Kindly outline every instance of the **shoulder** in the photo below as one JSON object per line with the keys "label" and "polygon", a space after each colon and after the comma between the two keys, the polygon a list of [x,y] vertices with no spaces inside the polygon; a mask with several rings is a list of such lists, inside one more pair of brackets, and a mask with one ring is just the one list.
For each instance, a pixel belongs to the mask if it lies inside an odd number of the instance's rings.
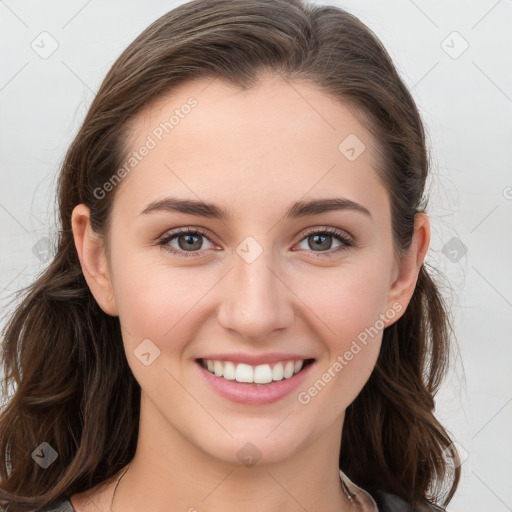
{"label": "shoulder", "polygon": [[373,494],[372,495],[377,503],[379,512],[446,512],[446,510],[434,504],[425,504],[417,507],[413,507],[407,502],[401,498],[393,494],[380,491]]}
{"label": "shoulder", "polygon": [[64,498],[47,506],[42,509],[39,509],[38,512],[76,512],[72,505],[69,499]]}
{"label": "shoulder", "polygon": [[381,490],[369,493],[358,486],[340,469],[340,477],[343,485],[347,487],[350,492],[352,498],[356,499],[364,511],[379,512],[445,512],[447,511],[436,505],[426,503],[415,507],[396,495]]}

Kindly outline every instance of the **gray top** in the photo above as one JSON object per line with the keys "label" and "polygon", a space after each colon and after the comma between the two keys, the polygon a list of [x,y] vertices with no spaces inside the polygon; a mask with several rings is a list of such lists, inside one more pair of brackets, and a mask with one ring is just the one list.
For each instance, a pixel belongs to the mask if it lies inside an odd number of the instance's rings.
{"label": "gray top", "polygon": [[39,512],[75,512],[75,510],[72,505],[69,499],[63,499],[59,501],[40,510]]}

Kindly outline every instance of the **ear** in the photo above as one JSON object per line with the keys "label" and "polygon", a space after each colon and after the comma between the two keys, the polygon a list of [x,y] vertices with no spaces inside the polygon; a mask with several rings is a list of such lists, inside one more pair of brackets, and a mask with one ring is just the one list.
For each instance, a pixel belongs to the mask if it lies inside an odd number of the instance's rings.
{"label": "ear", "polygon": [[72,216],[72,225],[74,240],[80,262],[84,276],[91,291],[98,304],[105,313],[112,316],[117,316],[118,312],[114,297],[113,289],[104,246],[103,239],[93,231],[90,225],[90,210],[83,204],[79,204],[73,209]]}
{"label": "ear", "polygon": [[395,322],[404,314],[416,287],[418,276],[430,243],[430,224],[427,214],[423,213],[418,213],[415,215],[413,239],[409,251],[403,255],[399,261],[395,262],[392,283],[389,292],[387,302],[387,311],[392,310],[399,312],[386,326],[390,325]]}

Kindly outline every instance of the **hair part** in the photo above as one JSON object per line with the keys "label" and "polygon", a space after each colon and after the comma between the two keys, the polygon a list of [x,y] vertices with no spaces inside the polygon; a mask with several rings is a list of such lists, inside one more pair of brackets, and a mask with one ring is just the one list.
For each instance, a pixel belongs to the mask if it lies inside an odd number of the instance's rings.
{"label": "hair part", "polygon": [[[169,11],[144,30],[121,54],[104,79],[63,162],[58,181],[60,228],[56,255],[36,281],[18,293],[22,298],[3,331],[4,397],[10,383],[16,387],[0,414],[0,497],[11,512],[28,511],[111,479],[135,454],[139,425],[140,387],[131,372],[125,356],[119,318],[104,314],[91,293],[82,272],[73,237],[70,214],[80,202],[89,207],[91,226],[107,243],[112,207],[117,188],[99,200],[94,194],[122,164],[131,121],[146,107],[181,84],[207,77],[219,79],[246,90],[256,85],[263,72],[275,73],[290,81],[306,81],[359,112],[359,119],[375,137],[383,164],[377,171],[390,197],[393,241],[397,256],[411,248],[415,214],[420,210],[429,166],[423,125],[414,101],[380,41],[360,20],[336,6],[309,5],[299,0],[194,0]],[[448,354],[452,332],[446,304],[430,272],[423,263],[412,299],[402,317],[385,329],[380,353],[373,374],[346,412],[339,464],[355,483],[378,497],[380,492],[391,492],[413,504],[425,503],[448,504],[459,482],[460,467],[450,468],[446,452],[457,458],[449,435],[434,415],[434,397],[448,367]],[[36,464],[31,454],[44,441],[58,453],[57,459],[45,469]]]}

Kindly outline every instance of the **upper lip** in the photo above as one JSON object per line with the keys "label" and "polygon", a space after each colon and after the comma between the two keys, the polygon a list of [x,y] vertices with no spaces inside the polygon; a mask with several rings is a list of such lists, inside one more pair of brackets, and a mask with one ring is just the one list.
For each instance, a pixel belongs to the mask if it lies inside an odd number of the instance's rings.
{"label": "upper lip", "polygon": [[235,353],[231,354],[225,353],[218,353],[205,356],[199,359],[209,360],[230,361],[237,363],[244,363],[253,366],[264,364],[277,363],[277,362],[293,360],[294,361],[300,360],[315,359],[313,358],[297,354],[285,353],[271,353],[255,355],[256,354],[247,354]]}

